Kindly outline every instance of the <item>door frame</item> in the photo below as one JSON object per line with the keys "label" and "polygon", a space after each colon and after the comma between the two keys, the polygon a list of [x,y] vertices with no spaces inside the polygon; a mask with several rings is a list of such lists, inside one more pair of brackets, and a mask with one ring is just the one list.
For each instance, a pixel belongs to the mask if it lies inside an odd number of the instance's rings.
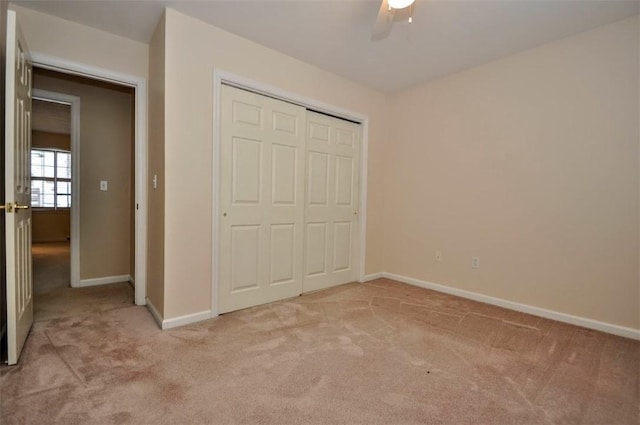
{"label": "door frame", "polygon": [[99,68],[35,52],[31,53],[33,66],[64,73],[112,83],[134,88],[135,114],[135,199],[136,206],[135,223],[135,274],[134,281],[136,305],[146,305],[147,255],[147,146],[147,82],[145,78],[124,74],[107,69]]}
{"label": "door frame", "polygon": [[359,249],[358,282],[365,282],[367,203],[367,177],[369,120],[368,116],[332,105],[267,84],[216,68],[213,69],[213,132],[212,211],[213,218],[212,235],[212,258],[211,317],[219,316],[219,245],[220,230],[219,183],[221,130],[220,125],[221,86],[224,84],[298,105],[323,113],[358,123],[362,126],[362,137],[360,157],[359,200]]}
{"label": "door frame", "polygon": [[70,131],[72,167],[71,190],[70,231],[70,267],[71,287],[80,287],[80,181],[79,177],[80,163],[80,97],[38,89],[33,89],[32,94],[32,99],[67,104],[71,106],[71,114]]}

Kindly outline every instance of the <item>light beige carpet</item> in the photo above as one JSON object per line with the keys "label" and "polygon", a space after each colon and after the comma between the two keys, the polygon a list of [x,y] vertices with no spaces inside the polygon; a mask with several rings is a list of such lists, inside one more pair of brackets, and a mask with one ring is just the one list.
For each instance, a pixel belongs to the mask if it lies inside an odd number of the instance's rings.
{"label": "light beige carpet", "polygon": [[45,321],[58,318],[88,315],[95,312],[104,311],[116,308],[134,306],[134,290],[129,282],[78,288],[57,288],[41,294],[34,294],[34,321]]}
{"label": "light beige carpet", "polygon": [[134,290],[128,282],[80,288],[70,288],[70,242],[54,242],[52,243],[36,243],[32,244],[33,268],[34,303],[34,321],[41,321],[65,317],[80,316],[96,312],[134,305]]}
{"label": "light beige carpet", "polygon": [[638,342],[457,298],[387,280],[379,280],[364,284],[351,284],[289,300],[228,314],[218,318],[174,330],[160,331],[145,307],[131,306],[35,323],[19,366],[0,368],[0,424],[12,424],[639,424],[639,394],[640,346]]}
{"label": "light beige carpet", "polygon": [[47,243],[32,243],[33,277],[34,294],[37,295],[53,290],[67,288],[70,286],[70,242],[49,242]]}

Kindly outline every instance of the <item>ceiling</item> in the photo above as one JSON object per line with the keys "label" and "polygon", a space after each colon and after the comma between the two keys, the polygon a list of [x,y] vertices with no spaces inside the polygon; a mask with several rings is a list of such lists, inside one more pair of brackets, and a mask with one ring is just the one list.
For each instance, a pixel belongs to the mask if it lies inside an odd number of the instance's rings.
{"label": "ceiling", "polygon": [[330,1],[326,0],[193,1],[189,0],[99,1],[18,0],[13,3],[140,41],[148,43],[165,5],[241,36],[380,91],[390,93],[555,40],[603,25],[640,13],[640,1],[596,0],[501,0],[497,1],[475,0],[417,0],[413,23],[396,23],[387,39],[371,41],[372,28],[379,6],[379,1],[357,0]]}

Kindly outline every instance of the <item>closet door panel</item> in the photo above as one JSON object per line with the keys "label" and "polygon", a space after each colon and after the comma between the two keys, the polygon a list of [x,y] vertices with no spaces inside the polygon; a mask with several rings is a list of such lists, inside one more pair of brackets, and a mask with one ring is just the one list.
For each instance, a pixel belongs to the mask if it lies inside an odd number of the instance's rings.
{"label": "closet door panel", "polygon": [[303,291],[306,292],[325,288],[357,280],[359,252],[358,241],[358,218],[360,142],[360,126],[344,120],[307,111],[307,131],[306,162],[307,190],[305,200],[305,257]]}
{"label": "closet door panel", "polygon": [[221,127],[219,201],[219,238],[218,305],[220,313],[227,312],[299,295],[302,291],[304,204],[305,109],[301,107],[243,90],[223,85],[221,96]]}

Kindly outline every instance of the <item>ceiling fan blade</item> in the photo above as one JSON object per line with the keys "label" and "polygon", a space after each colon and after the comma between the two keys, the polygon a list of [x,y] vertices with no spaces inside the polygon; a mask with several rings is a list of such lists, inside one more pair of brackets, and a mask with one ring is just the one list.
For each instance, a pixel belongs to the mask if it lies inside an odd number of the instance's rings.
{"label": "ceiling fan blade", "polygon": [[393,21],[394,21],[395,9],[389,7],[387,0],[382,0],[374,27],[372,36],[371,40],[379,40],[385,38],[389,35]]}

